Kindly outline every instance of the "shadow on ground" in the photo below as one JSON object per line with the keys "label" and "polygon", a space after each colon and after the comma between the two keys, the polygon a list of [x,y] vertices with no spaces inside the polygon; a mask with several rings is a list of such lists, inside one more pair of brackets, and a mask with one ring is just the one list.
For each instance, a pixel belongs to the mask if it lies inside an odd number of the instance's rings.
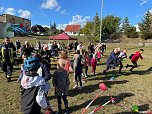
{"label": "shadow on ground", "polygon": [[[116,96],[112,96],[114,98],[116,98],[116,104],[122,101],[126,98],[129,97],[134,96],[134,94],[132,93],[120,93],[120,94]],[[102,97],[100,97],[96,100],[94,102],[91,106],[96,106],[97,105],[98,106],[103,104],[109,100],[110,100],[111,96],[100,96]],[[89,100],[79,105],[71,106],[70,109],[72,112],[79,110],[83,110],[83,108],[84,108],[90,103],[92,99]]]}

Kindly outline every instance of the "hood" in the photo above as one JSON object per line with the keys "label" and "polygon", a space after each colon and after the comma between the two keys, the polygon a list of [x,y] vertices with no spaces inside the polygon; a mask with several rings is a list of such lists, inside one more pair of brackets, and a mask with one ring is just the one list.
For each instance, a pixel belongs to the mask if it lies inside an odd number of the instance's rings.
{"label": "hood", "polygon": [[21,81],[21,86],[25,89],[31,88],[35,86],[36,87],[43,85],[45,85],[45,80],[40,76],[36,76],[32,77],[24,75]]}

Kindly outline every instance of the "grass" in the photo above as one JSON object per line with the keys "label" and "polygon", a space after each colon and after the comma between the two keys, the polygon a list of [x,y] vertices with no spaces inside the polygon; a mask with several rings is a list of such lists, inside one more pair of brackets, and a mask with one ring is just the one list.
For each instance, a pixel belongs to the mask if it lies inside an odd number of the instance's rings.
{"label": "grass", "polygon": [[[133,105],[138,105],[140,110],[143,111],[152,111],[152,83],[151,85],[152,79],[152,74],[146,70],[151,67],[152,67],[152,63],[151,58],[152,53],[151,51],[152,47],[144,47],[145,53],[144,51],[143,57],[144,55],[145,60],[140,60],[138,61],[139,67],[135,69],[133,73],[130,72],[129,69],[124,68],[123,70],[123,74],[122,75],[118,74],[118,68],[114,69],[108,71],[107,77],[103,77],[101,74],[102,70],[106,68],[105,64],[106,58],[102,58],[101,62],[97,67],[97,75],[95,76],[90,75],[91,73],[91,68],[89,68],[89,76],[86,81],[83,85],[84,86],[82,90],[74,90],[72,87],[74,86],[73,79],[73,73],[70,74],[70,90],[68,98],[70,110],[71,110],[72,114],[80,114],[82,111],[92,99],[93,98],[101,92],[98,87],[99,83],[104,83],[107,85],[108,89],[107,91],[103,91],[100,97],[92,104],[87,113],[90,112],[97,107],[102,104],[109,100],[111,96],[115,97],[116,99],[116,104],[110,104],[105,107],[96,113],[99,114],[132,114],[130,107]],[[15,65],[15,69],[13,73],[13,81],[9,83],[7,83],[3,73],[1,71],[0,76],[0,114],[21,114],[20,109],[20,86],[16,81],[16,80],[19,75],[19,70],[20,65]],[[55,111],[57,110],[57,102],[54,96],[54,89],[53,86],[48,96],[48,98],[52,106]],[[108,44],[107,49],[107,50],[105,54],[107,57],[111,51],[114,47],[126,47],[128,46],[125,44]],[[129,48],[128,52],[128,56],[132,53],[133,53],[141,47],[135,47],[131,46],[133,47],[128,47]],[[106,81],[112,77],[112,76],[116,76],[116,81],[112,82]],[[126,65],[127,63],[131,63],[129,59],[126,59],[123,64]],[[21,40],[22,42],[29,39],[30,38],[25,38]],[[33,38],[29,41],[35,43],[35,38],[34,40]],[[51,70],[51,74],[53,74],[54,70]],[[52,86],[52,82],[50,79],[50,83]],[[121,106],[117,105],[122,105],[122,108]]]}

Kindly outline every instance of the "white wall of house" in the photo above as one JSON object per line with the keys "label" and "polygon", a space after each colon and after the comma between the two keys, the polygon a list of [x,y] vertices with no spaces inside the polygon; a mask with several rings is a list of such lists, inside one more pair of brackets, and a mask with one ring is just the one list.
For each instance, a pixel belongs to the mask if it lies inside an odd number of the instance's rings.
{"label": "white wall of house", "polygon": [[79,32],[64,32],[71,36],[78,36],[79,34]]}

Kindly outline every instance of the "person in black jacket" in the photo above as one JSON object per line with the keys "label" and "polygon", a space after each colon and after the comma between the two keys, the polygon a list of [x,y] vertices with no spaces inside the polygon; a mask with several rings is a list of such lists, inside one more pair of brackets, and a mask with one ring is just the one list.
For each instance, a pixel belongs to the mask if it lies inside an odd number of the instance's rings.
{"label": "person in black jacket", "polygon": [[51,88],[49,82],[48,82],[51,78],[51,74],[49,68],[49,64],[44,60],[40,54],[35,54],[35,58],[36,57],[39,59],[40,63],[40,68],[38,70],[38,74],[43,77],[46,83],[45,91],[46,93],[46,95]]}
{"label": "person in black jacket", "polygon": [[7,79],[8,83],[10,81],[12,74],[13,66],[14,58],[16,55],[16,49],[14,45],[12,45],[14,44],[10,42],[10,38],[6,37],[4,40],[4,42],[1,46],[0,48],[1,50],[2,58],[2,62],[1,66],[2,64],[2,69],[5,73],[5,75]]}

